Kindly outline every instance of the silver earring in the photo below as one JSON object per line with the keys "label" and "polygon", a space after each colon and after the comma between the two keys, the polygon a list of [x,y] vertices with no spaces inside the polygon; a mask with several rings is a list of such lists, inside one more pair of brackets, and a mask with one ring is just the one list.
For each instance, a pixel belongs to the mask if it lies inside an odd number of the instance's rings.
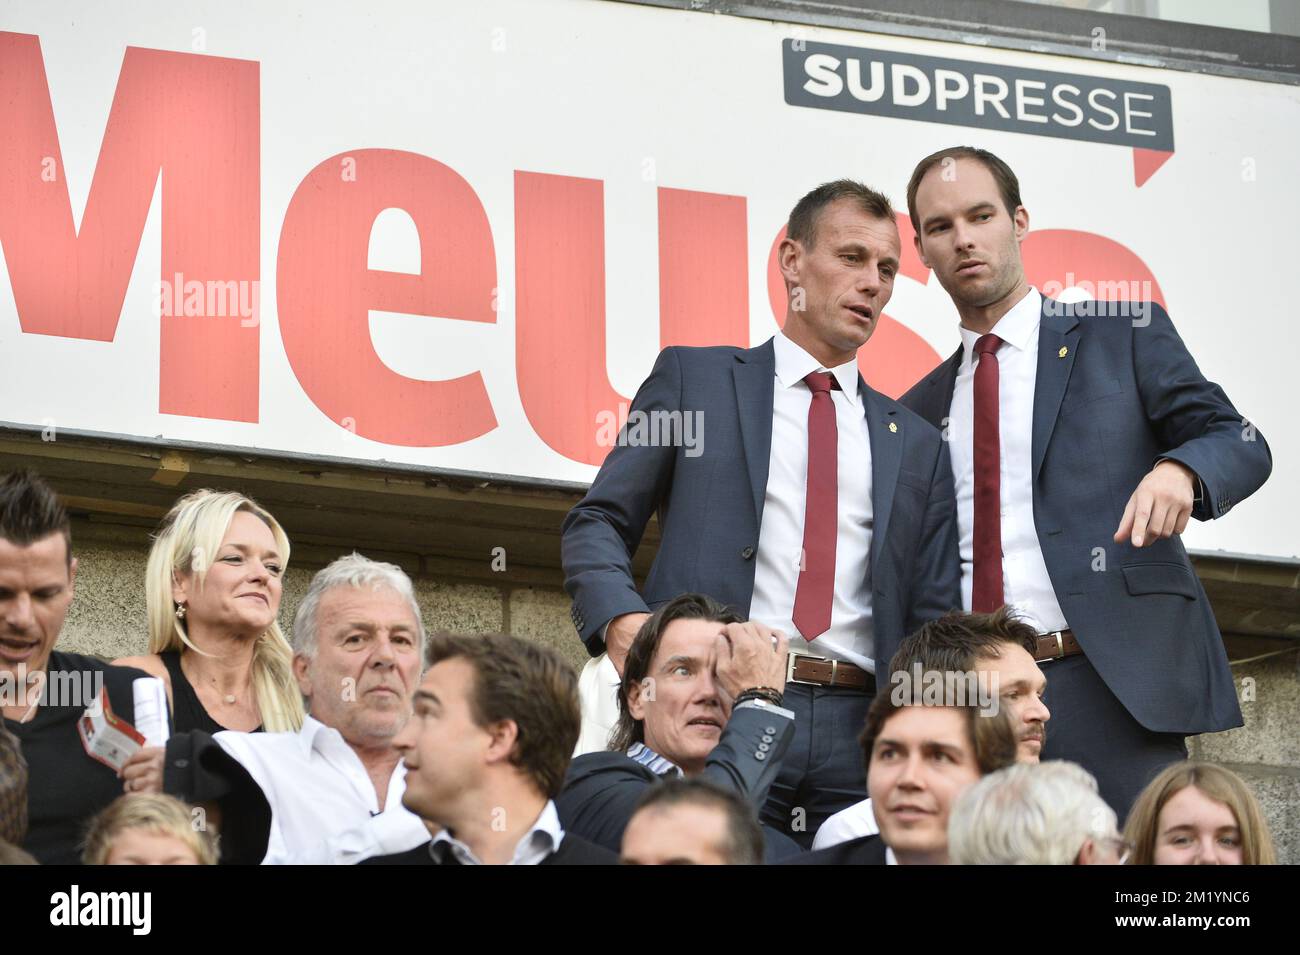
{"label": "silver earring", "polygon": [[184,620],[186,615],[187,610],[185,604],[179,604],[175,612],[175,616],[179,619]]}

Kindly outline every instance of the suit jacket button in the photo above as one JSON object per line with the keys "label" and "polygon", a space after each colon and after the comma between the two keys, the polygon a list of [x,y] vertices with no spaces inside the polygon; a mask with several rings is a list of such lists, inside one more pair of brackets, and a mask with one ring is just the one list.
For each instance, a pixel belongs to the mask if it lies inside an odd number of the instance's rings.
{"label": "suit jacket button", "polygon": [[770,745],[765,742],[758,744],[758,748],[761,753],[767,753],[770,749]]}
{"label": "suit jacket button", "polygon": [[752,558],[756,550],[751,546],[746,546],[741,552],[742,559],[748,560]]}
{"label": "suit jacket button", "polygon": [[762,744],[769,744],[773,742],[773,738],[770,734],[766,734],[761,737]]}
{"label": "suit jacket button", "polygon": [[766,759],[766,753],[762,751],[755,751],[754,756],[757,760],[762,761]]}

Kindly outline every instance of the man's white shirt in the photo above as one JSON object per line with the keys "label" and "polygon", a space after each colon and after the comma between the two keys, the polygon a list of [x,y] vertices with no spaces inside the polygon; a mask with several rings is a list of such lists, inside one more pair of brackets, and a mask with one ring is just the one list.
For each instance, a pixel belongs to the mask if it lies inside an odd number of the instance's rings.
{"label": "man's white shirt", "polygon": [[[1037,289],[1032,289],[998,321],[991,331],[1005,342],[996,353],[999,375],[999,415],[1001,535],[1005,603],[1014,606],[1024,620],[1042,634],[1067,627],[1045,564],[1033,516],[1032,439],[1042,297]],[[974,466],[973,459],[974,347],[981,335],[961,326],[962,352],[950,408],[947,434],[955,483],[961,559],[963,608],[969,611],[972,605],[973,571]]]}
{"label": "man's white shirt", "polygon": [[816,833],[812,847],[814,851],[831,847],[838,844],[878,833],[879,829],[872,807],[872,800],[868,798],[852,805],[828,817]]}
{"label": "man's white shirt", "polygon": [[[537,865],[559,849],[564,837],[557,810],[553,801],[548,800],[538,818],[517,843],[509,865]],[[429,847],[431,854],[441,842],[448,844],[452,852],[461,865],[478,865],[483,864],[469,847],[444,829],[435,835]]]}
{"label": "man's white shirt", "polygon": [[[843,660],[874,672],[870,564],[873,521],[871,449],[856,360],[828,369],[782,333],[774,336],[775,370],[771,445],[764,507],[761,519],[750,619],[784,631],[790,638],[790,650]],[[797,632],[792,617],[802,555],[808,466],[808,417],[812,394],[802,378],[814,371],[830,371],[840,388],[830,393],[836,412],[838,455],[838,517],[833,608],[830,628],[810,644]]]}
{"label": "man's white shirt", "polygon": [[213,738],[250,773],[269,801],[272,819],[267,853],[261,864],[353,864],[371,856],[402,853],[428,841],[430,835],[419,817],[402,806],[401,799],[405,789],[405,767],[399,760],[391,776],[384,806],[378,806],[375,788],[360,758],[338,731],[307,715],[299,732],[263,733],[218,732]]}

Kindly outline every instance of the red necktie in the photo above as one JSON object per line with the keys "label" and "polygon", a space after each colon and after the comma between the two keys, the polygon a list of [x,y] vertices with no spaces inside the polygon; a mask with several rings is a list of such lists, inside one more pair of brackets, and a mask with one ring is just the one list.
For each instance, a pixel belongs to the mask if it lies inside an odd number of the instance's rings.
{"label": "red necktie", "polygon": [[975,347],[977,366],[974,376],[973,462],[974,466],[973,575],[972,611],[982,613],[992,612],[1004,603],[1001,534],[999,396],[999,367],[996,351],[1003,341],[995,334],[986,334],[977,340]]}
{"label": "red necktie", "polygon": [[840,387],[832,374],[813,371],[803,379],[812,393],[808,419],[809,445],[802,561],[795,597],[793,621],[803,638],[810,642],[830,628],[833,600],[838,516],[837,432],[835,407],[830,392]]}

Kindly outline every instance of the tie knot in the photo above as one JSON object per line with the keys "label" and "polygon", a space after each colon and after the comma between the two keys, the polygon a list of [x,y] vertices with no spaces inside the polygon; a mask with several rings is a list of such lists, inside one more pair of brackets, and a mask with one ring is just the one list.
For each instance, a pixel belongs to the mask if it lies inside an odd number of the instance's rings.
{"label": "tie knot", "polygon": [[832,390],[839,390],[839,383],[830,372],[812,372],[805,376],[803,380],[807,385],[814,395],[821,393],[828,393]]}
{"label": "tie knot", "polygon": [[991,333],[982,336],[977,341],[974,349],[976,356],[981,356],[987,354],[995,354],[998,348],[1004,341],[996,335]]}

